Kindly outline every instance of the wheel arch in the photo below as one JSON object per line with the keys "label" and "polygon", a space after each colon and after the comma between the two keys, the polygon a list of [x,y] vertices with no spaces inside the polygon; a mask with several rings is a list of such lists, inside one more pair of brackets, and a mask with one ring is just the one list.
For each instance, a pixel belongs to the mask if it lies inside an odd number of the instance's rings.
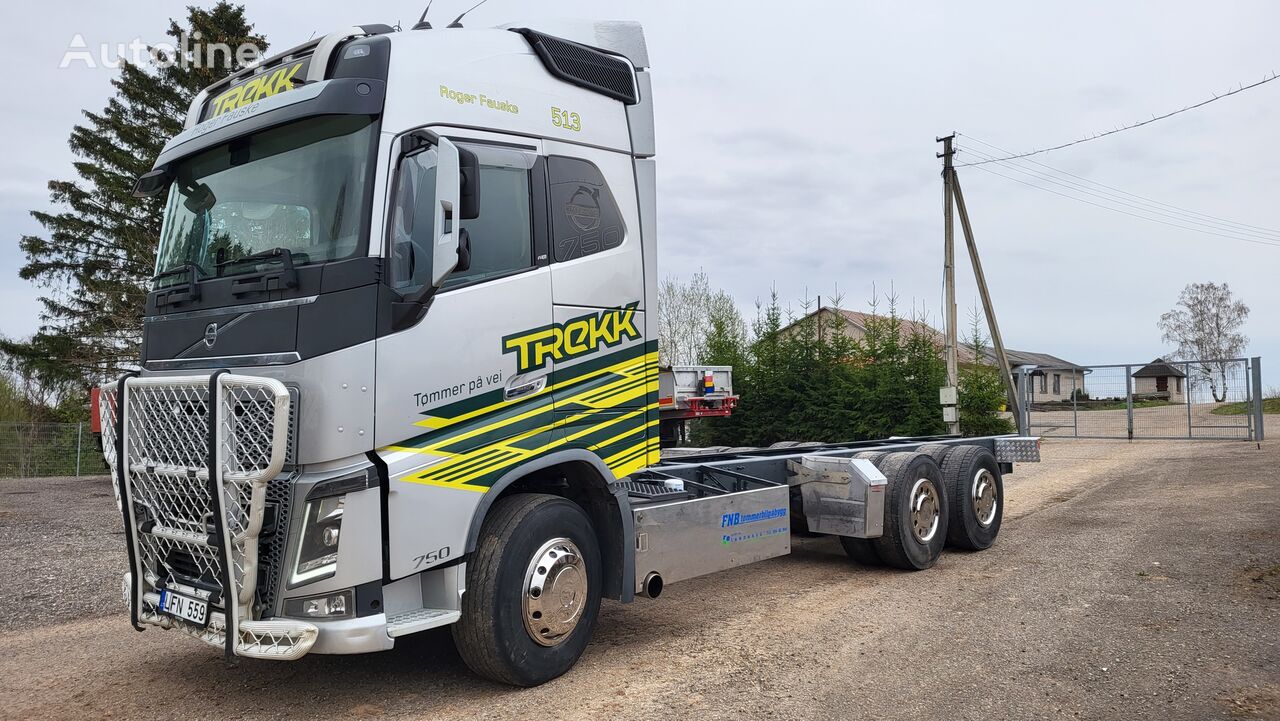
{"label": "wheel arch", "polygon": [[583,449],[568,449],[537,458],[509,471],[498,479],[475,508],[466,538],[466,551],[469,555],[475,551],[484,519],[495,502],[500,498],[514,493],[535,492],[561,496],[579,504],[591,519],[599,545],[602,564],[603,596],[625,602],[634,600],[634,530],[632,513],[626,491],[611,484],[614,475],[597,455]]}

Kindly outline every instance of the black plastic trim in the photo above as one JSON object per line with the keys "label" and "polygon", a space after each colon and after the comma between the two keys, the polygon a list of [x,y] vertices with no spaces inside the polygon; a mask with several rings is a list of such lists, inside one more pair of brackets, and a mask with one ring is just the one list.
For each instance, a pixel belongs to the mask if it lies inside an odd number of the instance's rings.
{"label": "black plastic trim", "polygon": [[[309,117],[323,115],[362,115],[377,116],[382,113],[386,91],[386,81],[362,78],[334,78],[314,98],[293,103],[246,119],[231,123],[220,128],[192,138],[161,153],[152,169],[158,169],[170,163],[244,135]],[[362,84],[366,88],[361,92]]]}
{"label": "black plastic trim", "polygon": [[232,604],[238,600],[232,596],[230,549],[226,546],[225,513],[222,496],[218,488],[218,474],[217,453],[219,440],[217,410],[219,404],[218,379],[228,370],[222,369],[211,374],[209,379],[207,411],[208,415],[208,426],[207,485],[210,496],[220,564],[222,589],[221,595],[224,617],[224,656],[229,663],[235,659],[234,646],[238,631],[233,622]]}
{"label": "black plastic trim", "polygon": [[[136,631],[142,632],[138,611],[139,605],[137,589],[141,579],[133,576],[138,573],[137,552],[135,545],[136,528],[133,522],[133,507],[125,475],[126,460],[124,454],[124,416],[127,403],[127,380],[140,374],[136,371],[123,374],[117,383],[117,404],[115,416],[115,446],[117,463],[116,476],[121,499],[121,509],[125,531],[126,547],[131,577],[129,606],[131,624]],[[99,410],[93,409],[95,413]]]}
{"label": "black plastic trim", "polygon": [[305,498],[306,503],[317,499],[348,494],[374,488],[380,485],[377,470],[371,467],[358,473],[339,478],[319,482],[312,486]]}
{"label": "black plastic trim", "polygon": [[375,580],[355,586],[353,590],[354,596],[354,609],[356,617],[366,617],[385,612],[383,601],[383,585],[381,581]]}
{"label": "black plastic trim", "polygon": [[377,472],[380,488],[381,539],[382,553],[382,584],[391,583],[390,547],[389,536],[389,471],[385,462],[376,451],[371,451],[366,454]]}
{"label": "black plastic trim", "polygon": [[511,28],[526,39],[547,70],[555,77],[570,83],[631,105],[636,104],[638,100],[634,71],[626,60],[596,48],[546,34],[527,28]]}

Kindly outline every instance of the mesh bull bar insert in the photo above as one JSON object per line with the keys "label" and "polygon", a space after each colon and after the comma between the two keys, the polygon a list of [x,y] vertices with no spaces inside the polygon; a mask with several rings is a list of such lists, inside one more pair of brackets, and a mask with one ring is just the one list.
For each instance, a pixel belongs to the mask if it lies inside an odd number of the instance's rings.
{"label": "mesh bull bar insert", "polygon": [[[256,619],[254,603],[258,578],[259,546],[268,486],[283,470],[288,450],[292,401],[289,391],[279,380],[232,374],[224,370],[209,375],[168,377],[125,376],[100,402],[100,412],[115,411],[111,460],[126,528],[132,574],[130,610],[136,629],[143,623],[178,629],[224,649],[226,656],[290,659],[305,654],[317,638],[316,626],[302,621]],[[210,605],[205,627],[161,614],[159,607],[160,592],[167,588],[195,594]]]}

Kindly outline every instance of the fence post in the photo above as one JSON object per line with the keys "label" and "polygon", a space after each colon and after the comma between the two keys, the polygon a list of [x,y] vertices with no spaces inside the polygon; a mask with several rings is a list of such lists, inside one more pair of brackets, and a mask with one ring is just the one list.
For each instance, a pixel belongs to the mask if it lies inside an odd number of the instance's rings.
{"label": "fence post", "polygon": [[1192,414],[1191,370],[1190,369],[1190,363],[1185,363],[1183,368],[1184,376],[1183,382],[1184,398],[1187,411],[1188,439],[1194,438]]}
{"label": "fence post", "polygon": [[1253,401],[1253,410],[1256,418],[1255,425],[1254,442],[1260,442],[1264,440],[1264,404],[1260,365],[1260,357],[1251,357],[1250,366],[1252,375]]}
{"label": "fence post", "polygon": [[1126,365],[1125,368],[1126,403],[1127,417],[1127,432],[1128,440],[1132,441],[1134,433],[1133,412],[1133,393],[1132,366]]}
{"label": "fence post", "polygon": [[1019,435],[1027,436],[1031,435],[1030,420],[1030,406],[1028,388],[1028,373],[1025,366],[1019,366],[1015,386],[1015,391],[1020,402],[1014,409],[1016,425]]}
{"label": "fence post", "polygon": [[1072,386],[1072,392],[1071,394],[1073,406],[1073,436],[1079,437],[1078,428],[1078,397],[1079,393],[1076,385],[1077,373],[1074,369],[1071,370]]}
{"label": "fence post", "polygon": [[82,439],[83,422],[77,423],[77,438],[76,461],[76,467],[75,476],[78,477],[81,475]]}

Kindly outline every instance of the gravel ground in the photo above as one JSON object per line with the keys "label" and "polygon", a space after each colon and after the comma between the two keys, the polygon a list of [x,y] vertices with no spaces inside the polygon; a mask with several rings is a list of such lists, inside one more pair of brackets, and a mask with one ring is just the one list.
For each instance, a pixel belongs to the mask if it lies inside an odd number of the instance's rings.
{"label": "gravel ground", "polygon": [[538,689],[517,690],[477,680],[462,667],[445,630],[402,639],[394,651],[363,657],[309,657],[292,664],[246,661],[228,670],[214,650],[173,633],[130,631],[116,592],[122,560],[110,487],[105,480],[0,481],[0,575],[7,592],[0,594],[0,715],[12,718],[513,718],[885,719],[890,718],[1003,719],[1280,719],[1280,473],[1280,445],[1262,448],[1241,442],[1135,443],[1054,440],[1045,443],[1044,464],[1022,466],[1006,480],[1006,520],[998,545],[983,553],[948,552],[933,570],[911,573],[852,566],[831,539],[800,539],[792,556],[671,586],[660,600],[604,606],[594,642],[573,672]]}

